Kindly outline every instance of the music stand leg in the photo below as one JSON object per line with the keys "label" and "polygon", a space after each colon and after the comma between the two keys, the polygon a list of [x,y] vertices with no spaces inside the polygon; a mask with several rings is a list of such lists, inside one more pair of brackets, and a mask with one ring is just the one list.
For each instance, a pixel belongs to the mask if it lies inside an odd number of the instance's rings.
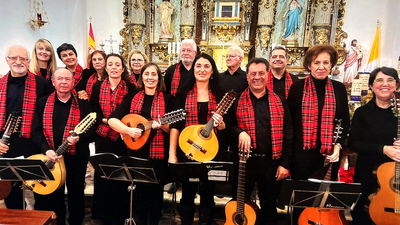
{"label": "music stand leg", "polygon": [[135,221],[134,221],[132,213],[133,207],[133,191],[135,190],[136,186],[133,182],[134,181],[132,181],[128,188],[128,191],[130,191],[130,217],[125,221],[125,225],[134,225],[132,224],[136,225]]}

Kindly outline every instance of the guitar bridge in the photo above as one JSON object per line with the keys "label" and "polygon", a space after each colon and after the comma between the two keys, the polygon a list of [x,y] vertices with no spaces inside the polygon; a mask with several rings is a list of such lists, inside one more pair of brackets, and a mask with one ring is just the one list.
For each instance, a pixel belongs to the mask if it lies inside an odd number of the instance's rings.
{"label": "guitar bridge", "polygon": [[193,140],[189,139],[186,141],[192,146],[204,154],[208,153],[207,152],[207,150],[206,150],[192,141]]}

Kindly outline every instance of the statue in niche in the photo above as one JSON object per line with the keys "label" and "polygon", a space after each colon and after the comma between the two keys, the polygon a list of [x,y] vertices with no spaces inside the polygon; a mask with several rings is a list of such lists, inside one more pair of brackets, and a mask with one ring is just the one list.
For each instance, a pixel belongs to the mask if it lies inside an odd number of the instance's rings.
{"label": "statue in niche", "polygon": [[302,9],[301,5],[296,1],[298,0],[291,0],[288,6],[288,10],[284,13],[283,17],[284,17],[286,21],[285,24],[285,32],[283,36],[283,40],[295,41],[299,38],[298,34],[300,33],[300,18],[302,10]]}
{"label": "statue in niche", "polygon": [[174,11],[175,10],[173,6],[169,1],[170,0],[163,0],[163,2],[158,6],[158,10],[159,14],[161,31],[160,32],[160,41],[161,39],[166,40],[174,38],[171,30],[171,25],[172,15]]}
{"label": "statue in niche", "polygon": [[361,49],[362,47],[359,45],[357,45],[357,41],[358,40],[354,39],[351,42],[351,46],[347,47],[345,43],[343,43],[344,47],[345,47],[346,57],[344,70],[343,83],[348,84],[352,83],[353,79],[357,76],[358,72],[359,68],[360,69],[363,56],[363,52],[362,54]]}

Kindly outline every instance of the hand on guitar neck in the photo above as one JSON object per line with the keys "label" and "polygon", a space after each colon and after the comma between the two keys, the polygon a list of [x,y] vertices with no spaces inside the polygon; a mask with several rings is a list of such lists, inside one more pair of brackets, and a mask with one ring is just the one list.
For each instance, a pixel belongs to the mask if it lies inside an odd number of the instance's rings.
{"label": "hand on guitar neck", "polygon": [[[54,162],[58,162],[62,155],[57,155],[57,153],[53,150],[51,149],[46,151],[46,155],[48,159]],[[79,137],[78,135],[74,135],[73,131],[70,131],[71,135],[67,138],[68,144],[69,145],[74,145],[79,141]]]}
{"label": "hand on guitar neck", "polygon": [[335,144],[334,146],[333,144],[333,153],[330,155],[325,155],[325,160],[330,163],[337,162],[339,159],[340,152],[341,148],[340,146]]}

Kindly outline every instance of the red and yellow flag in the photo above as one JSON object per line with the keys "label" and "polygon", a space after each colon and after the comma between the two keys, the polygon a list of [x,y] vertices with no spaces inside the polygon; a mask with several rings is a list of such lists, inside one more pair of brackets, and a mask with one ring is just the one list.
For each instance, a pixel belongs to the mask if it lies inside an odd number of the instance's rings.
{"label": "red and yellow flag", "polygon": [[96,50],[96,45],[93,32],[91,23],[90,22],[89,38],[88,49],[88,53],[89,55]]}

